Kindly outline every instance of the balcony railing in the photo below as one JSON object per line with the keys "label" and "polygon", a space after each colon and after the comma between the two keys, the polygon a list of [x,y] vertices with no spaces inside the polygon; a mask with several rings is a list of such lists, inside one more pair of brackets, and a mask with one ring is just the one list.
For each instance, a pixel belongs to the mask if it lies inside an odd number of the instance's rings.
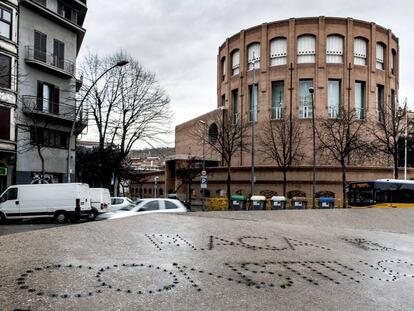
{"label": "balcony railing", "polygon": [[74,62],[66,60],[66,59],[59,57],[55,54],[36,49],[32,46],[25,46],[25,59],[30,62],[35,62],[35,63],[43,65],[48,68],[66,75],[72,77],[75,72],[75,66]]}
{"label": "balcony railing", "polygon": [[328,117],[331,118],[338,118],[339,116],[339,111],[338,107],[334,106],[329,106],[328,109]]}
{"label": "balcony railing", "polygon": [[277,120],[282,119],[283,115],[283,108],[280,106],[275,106],[277,107],[272,107],[272,112],[271,117],[273,120]]}
{"label": "balcony railing", "polygon": [[[75,116],[75,106],[61,103],[57,103],[46,99],[34,96],[23,96],[23,111],[26,113],[41,115],[48,117],[56,118],[72,122]],[[79,114],[77,118],[77,122],[83,123],[87,123],[87,110],[82,110]]]}

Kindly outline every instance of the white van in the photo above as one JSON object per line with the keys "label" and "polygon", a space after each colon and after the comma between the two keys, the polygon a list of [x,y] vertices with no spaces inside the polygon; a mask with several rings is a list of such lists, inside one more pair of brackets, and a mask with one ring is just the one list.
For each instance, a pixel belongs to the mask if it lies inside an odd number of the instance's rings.
{"label": "white van", "polygon": [[18,219],[46,217],[53,218],[59,223],[63,223],[69,218],[89,217],[91,211],[91,207],[89,195],[89,187],[87,184],[75,183],[68,183],[64,184],[46,184],[18,185],[10,186],[0,197],[0,222],[9,219]]}
{"label": "white van", "polygon": [[111,210],[111,199],[109,190],[105,188],[90,188],[90,199],[91,203],[92,213],[90,218],[92,219],[96,217],[99,213],[110,212]]}

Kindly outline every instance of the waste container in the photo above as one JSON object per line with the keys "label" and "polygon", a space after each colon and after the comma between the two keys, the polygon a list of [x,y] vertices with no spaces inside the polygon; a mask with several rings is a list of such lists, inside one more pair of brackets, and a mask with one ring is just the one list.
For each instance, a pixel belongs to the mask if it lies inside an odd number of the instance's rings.
{"label": "waste container", "polygon": [[266,206],[266,197],[264,196],[255,195],[250,198],[251,204],[251,209],[254,210],[264,210]]}
{"label": "waste container", "polygon": [[306,197],[293,197],[291,201],[292,203],[292,208],[295,209],[306,209],[307,207],[307,201]]}
{"label": "waste container", "polygon": [[246,199],[243,195],[235,195],[231,196],[231,205],[230,203],[231,210],[241,210],[245,209],[245,205]]}
{"label": "waste container", "polygon": [[329,208],[333,208],[334,206],[334,198],[332,197],[320,197],[318,203],[318,207],[322,209]]}
{"label": "waste container", "polygon": [[271,200],[272,210],[283,209],[287,208],[286,207],[286,197],[282,196],[274,196],[270,198],[272,199]]}

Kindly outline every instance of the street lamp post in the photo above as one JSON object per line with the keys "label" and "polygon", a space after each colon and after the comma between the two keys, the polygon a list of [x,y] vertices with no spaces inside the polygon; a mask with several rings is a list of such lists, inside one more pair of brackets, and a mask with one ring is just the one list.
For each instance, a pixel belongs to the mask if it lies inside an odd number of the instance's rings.
{"label": "street lamp post", "polygon": [[157,194],[158,182],[158,178],[160,177],[156,176],[154,178],[154,198],[157,198]]}
{"label": "street lamp post", "polygon": [[129,63],[128,61],[124,60],[117,62],[116,64],[109,68],[104,71],[92,84],[88,89],[82,99],[77,110],[75,105],[75,114],[71,129],[69,136],[68,146],[67,165],[67,180],[69,184],[71,181],[71,171],[70,162],[71,138],[74,134],[77,119],[85,100],[92,89],[96,84],[106,73],[115,68],[124,66]]}
{"label": "street lamp post", "polygon": [[312,116],[312,133],[313,153],[313,163],[312,182],[312,208],[315,208],[315,199],[316,179],[316,147],[315,118],[314,96],[314,88],[310,86],[309,91],[310,95],[311,93]]}
{"label": "street lamp post", "polygon": [[[206,130],[206,122],[202,120],[199,120],[199,121],[203,126],[203,155],[202,168],[203,172],[204,172],[206,168],[205,165],[205,148]],[[204,212],[205,208],[205,188],[202,188],[202,209]]]}
{"label": "street lamp post", "polygon": [[253,66],[253,82],[252,89],[253,105],[252,120],[252,140],[251,161],[251,196],[255,195],[254,194],[255,188],[255,179],[256,181],[255,172],[255,139],[256,141],[255,134],[255,124],[257,116],[257,92],[255,78],[255,65],[257,61],[256,56],[255,58],[255,54],[253,51],[253,58],[252,62]]}

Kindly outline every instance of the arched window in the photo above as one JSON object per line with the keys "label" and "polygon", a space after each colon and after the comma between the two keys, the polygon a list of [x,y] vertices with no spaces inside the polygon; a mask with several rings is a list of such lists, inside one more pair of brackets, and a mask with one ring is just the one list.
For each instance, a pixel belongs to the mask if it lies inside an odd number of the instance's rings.
{"label": "arched window", "polygon": [[253,43],[248,46],[248,70],[252,70],[254,68],[256,69],[260,68],[260,44],[258,43]]}
{"label": "arched window", "polygon": [[358,37],[354,39],[354,64],[357,65],[367,65],[367,42],[366,38]]}
{"label": "arched window", "polygon": [[344,40],[342,36],[338,35],[331,35],[327,37],[326,54],[326,62],[329,63],[343,63],[343,52]]}
{"label": "arched window", "polygon": [[234,50],[231,54],[231,58],[232,64],[231,62],[232,70],[232,75],[236,75],[239,74],[240,70],[240,52],[237,48],[237,50]]}
{"label": "arched window", "polygon": [[226,71],[226,61],[224,56],[221,60],[221,67],[222,81],[226,80],[225,79]]}
{"label": "arched window", "polygon": [[397,66],[397,54],[395,49],[392,49],[392,53],[391,70],[391,74],[395,75]]}
{"label": "arched window", "polygon": [[270,41],[270,66],[283,65],[287,63],[287,39],[285,38],[275,38]]}
{"label": "arched window", "polygon": [[316,49],[316,41],[315,36],[311,35],[303,35],[298,37],[297,46],[297,63],[314,63],[315,61]]}
{"label": "arched window", "polygon": [[377,69],[384,70],[385,66],[384,67],[385,51],[386,49],[384,44],[380,42],[379,41],[376,45],[376,67]]}

